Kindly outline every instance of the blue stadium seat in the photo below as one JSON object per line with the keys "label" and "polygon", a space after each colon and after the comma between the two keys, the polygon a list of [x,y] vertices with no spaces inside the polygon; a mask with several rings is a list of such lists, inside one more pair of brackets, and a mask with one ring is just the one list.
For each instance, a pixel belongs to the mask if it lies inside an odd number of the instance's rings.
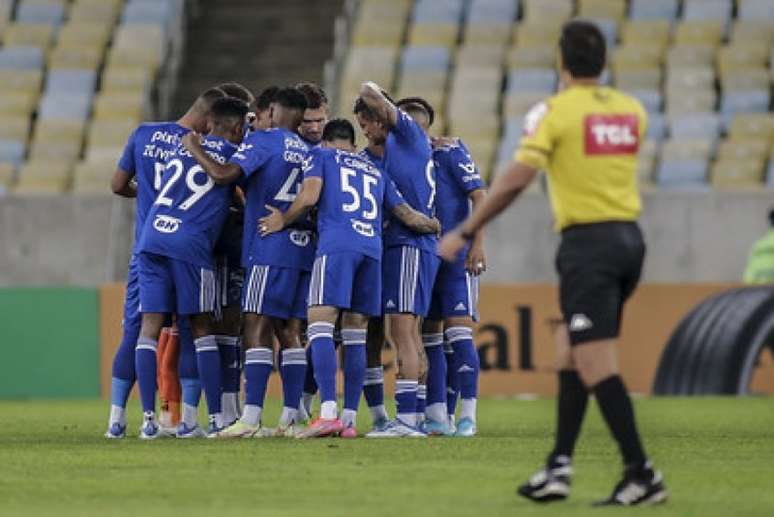
{"label": "blue stadium seat", "polygon": [[666,130],[666,125],[664,115],[658,112],[653,112],[648,114],[648,124],[647,128],[646,139],[656,141],[654,142],[659,142],[665,138]]}
{"label": "blue stadium seat", "polygon": [[90,114],[93,95],[93,92],[77,94],[69,93],[47,93],[42,97],[38,113],[39,119],[57,119],[86,120]]}
{"label": "blue stadium seat", "polygon": [[666,19],[675,20],[677,13],[678,4],[677,0],[632,0],[630,7],[630,16],[632,20],[655,19]]}
{"label": "blue stadium seat", "polygon": [[663,104],[663,96],[661,91],[653,89],[654,90],[649,89],[645,90],[635,90],[628,92],[633,96],[638,99],[649,113],[660,112]]}
{"label": "blue stadium seat", "polygon": [[526,91],[544,91],[548,93],[552,92],[556,89],[557,77],[555,70],[551,68],[520,68],[511,71],[508,76],[507,87],[507,92]]}
{"label": "blue stadium seat", "polygon": [[704,160],[690,159],[686,160],[662,161],[659,165],[657,173],[657,182],[660,187],[669,188],[701,187],[707,185],[707,179],[708,163]]}
{"label": "blue stadium seat", "polygon": [[770,159],[769,162],[767,171],[766,176],[766,185],[770,187],[774,187],[774,159]]}
{"label": "blue stadium seat", "polygon": [[467,18],[468,23],[485,24],[497,24],[512,23],[518,15],[520,4],[520,0],[471,0]]}
{"label": "blue stadium seat", "polygon": [[496,164],[503,164],[511,159],[519,144],[523,131],[523,118],[518,117],[516,118],[512,118],[507,120],[503,134],[500,141],[500,145],[498,150]]}
{"label": "blue stadium seat", "polygon": [[174,0],[132,0],[125,5],[121,18],[122,24],[158,24],[166,27],[179,7]]}
{"label": "blue stadium seat", "polygon": [[444,71],[448,69],[450,61],[450,53],[447,47],[406,46],[402,52],[401,63],[401,67],[403,71],[423,72],[436,71]]}
{"label": "blue stadium seat", "polygon": [[670,121],[670,138],[707,139],[715,140],[719,137],[721,127],[720,122],[720,118],[716,113],[707,112],[703,113],[689,113],[683,114],[673,117]]}
{"label": "blue stadium seat", "polygon": [[32,1],[26,0],[20,3],[17,9],[16,22],[23,23],[43,24],[59,26],[63,21],[65,9],[63,4],[59,2],[36,0]]}
{"label": "blue stadium seat", "polygon": [[731,18],[732,6],[731,0],[685,0],[683,8],[683,19],[690,21],[703,21],[716,20],[724,23],[729,22]]}
{"label": "blue stadium seat", "polygon": [[616,21],[611,19],[593,18],[589,20],[597,25],[605,37],[608,49],[615,48],[618,37],[618,25]]}
{"label": "blue stadium seat", "polygon": [[720,105],[720,109],[723,119],[724,127],[728,128],[735,115],[741,113],[768,112],[770,101],[770,94],[768,90],[752,90],[750,91],[729,91],[723,92]]}
{"label": "blue stadium seat", "polygon": [[414,23],[458,23],[462,20],[464,4],[463,0],[417,0],[414,6],[412,17]]}
{"label": "blue stadium seat", "polygon": [[17,46],[0,48],[0,69],[41,69],[44,61],[42,49],[37,47]]}
{"label": "blue stadium seat", "polygon": [[24,160],[26,152],[26,147],[24,142],[16,140],[12,140],[0,139],[0,163],[5,162],[12,163],[16,169]]}
{"label": "blue stadium seat", "polygon": [[93,92],[95,88],[97,76],[95,70],[75,69],[54,69],[49,72],[46,82],[45,91],[49,93],[63,93],[70,92],[74,93]]}
{"label": "blue stadium seat", "polygon": [[738,13],[738,18],[744,20],[774,20],[774,3],[770,0],[744,0],[739,2]]}

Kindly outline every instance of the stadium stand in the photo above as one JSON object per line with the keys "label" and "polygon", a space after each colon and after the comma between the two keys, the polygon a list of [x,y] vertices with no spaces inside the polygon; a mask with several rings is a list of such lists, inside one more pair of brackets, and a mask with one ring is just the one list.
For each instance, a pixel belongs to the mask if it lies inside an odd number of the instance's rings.
{"label": "stadium stand", "polygon": [[183,14],[183,0],[0,0],[0,29],[3,44],[0,48],[0,112],[4,120],[0,131],[0,193],[13,192],[20,194],[54,194],[68,191],[108,193],[107,182],[129,133],[140,121],[154,115],[152,95],[160,73],[182,38],[179,29]]}
{"label": "stadium stand", "polygon": [[[574,16],[593,20],[601,27],[610,45],[608,81],[639,98],[650,113],[650,122],[640,161],[642,183],[660,188],[754,186],[774,185],[774,167],[770,163],[772,137],[750,128],[770,128],[774,122],[771,94],[774,77],[774,0],[420,0],[412,1],[362,0],[351,18],[349,46],[342,62],[338,95],[338,112],[346,116],[361,80],[372,79],[400,96],[420,94],[436,106],[440,120],[433,132],[464,137],[481,168],[490,175],[498,165],[509,159],[519,140],[522,117],[530,107],[556,90],[556,41],[562,22]],[[727,140],[767,140],[768,151],[739,161],[738,173],[734,173],[735,160],[718,154]]]}

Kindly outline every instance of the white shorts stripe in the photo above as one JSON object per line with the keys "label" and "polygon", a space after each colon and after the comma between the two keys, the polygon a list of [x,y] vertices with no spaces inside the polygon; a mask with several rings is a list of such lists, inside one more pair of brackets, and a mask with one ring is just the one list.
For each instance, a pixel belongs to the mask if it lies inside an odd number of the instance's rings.
{"label": "white shorts stripe", "polygon": [[216,289],[215,276],[212,270],[201,268],[200,271],[200,292],[199,311],[202,313],[211,312],[214,310],[216,295]]}
{"label": "white shorts stripe", "polygon": [[259,294],[257,308],[256,312],[260,314],[262,311],[263,304],[266,287],[267,281],[269,274],[269,266],[261,266],[262,270],[263,269],[260,281]]}
{"label": "white shorts stripe", "polygon": [[398,311],[401,312],[414,313],[415,300],[418,281],[420,253],[419,249],[407,246],[403,246],[401,252],[401,262]]}

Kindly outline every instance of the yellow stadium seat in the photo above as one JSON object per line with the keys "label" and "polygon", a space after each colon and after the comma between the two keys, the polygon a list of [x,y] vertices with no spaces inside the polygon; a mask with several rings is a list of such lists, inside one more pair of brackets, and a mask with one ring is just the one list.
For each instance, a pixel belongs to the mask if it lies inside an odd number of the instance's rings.
{"label": "yellow stadium seat", "polygon": [[26,70],[4,69],[0,71],[0,92],[29,91],[40,92],[42,84],[43,70]]}
{"label": "yellow stadium seat", "polygon": [[3,116],[14,115],[30,116],[35,109],[39,98],[39,91],[31,90],[15,90],[10,92],[3,92],[0,96],[0,112]]}
{"label": "yellow stadium seat", "polygon": [[118,17],[120,11],[119,2],[108,0],[94,0],[90,1],[76,1],[70,10],[69,19],[81,22],[107,22],[114,23]]}
{"label": "yellow stadium seat", "polygon": [[730,42],[734,45],[742,45],[749,44],[756,45],[763,44],[771,46],[774,42],[774,23],[767,20],[738,20],[734,22],[731,33]]}
{"label": "yellow stadium seat", "polygon": [[664,54],[664,49],[656,45],[622,45],[615,49],[612,54],[612,68],[615,75],[622,71],[627,70],[649,68],[657,67],[661,65]]}
{"label": "yellow stadium seat", "polygon": [[678,24],[674,34],[673,40],[676,45],[690,45],[695,44],[716,46],[720,44],[723,36],[722,24],[718,21],[687,21]]}
{"label": "yellow stadium seat", "polygon": [[721,77],[732,71],[746,68],[765,67],[769,58],[770,49],[765,46],[757,44],[750,45],[745,44],[731,45],[722,47],[717,54],[717,64]]}
{"label": "yellow stadium seat", "polygon": [[134,67],[141,66],[147,68],[151,73],[155,75],[161,62],[161,56],[159,51],[151,48],[118,49],[114,49],[108,52],[108,58],[107,62],[109,67]]}
{"label": "yellow stadium seat", "polygon": [[97,47],[91,46],[73,47],[75,46],[57,47],[53,51],[49,59],[49,67],[52,69],[75,68],[80,69],[97,69],[101,63],[103,56],[103,50]]}
{"label": "yellow stadium seat", "polygon": [[747,159],[760,160],[764,161],[769,151],[769,145],[768,141],[761,139],[749,140],[726,140],[721,143],[718,148],[717,155],[717,160],[743,160]]}
{"label": "yellow stadium seat", "polygon": [[745,68],[737,70],[729,71],[721,77],[721,87],[723,91],[746,90],[744,91],[755,90],[768,90],[770,84],[769,71],[764,68]]}
{"label": "yellow stadium seat", "polygon": [[488,67],[497,66],[502,66],[506,49],[500,45],[477,45],[467,44],[459,48],[457,53],[456,62],[458,66],[484,66]]}
{"label": "yellow stadium seat", "polygon": [[459,30],[458,24],[445,24],[441,23],[437,24],[425,23],[411,25],[407,44],[415,46],[444,46],[452,49],[456,46]]}
{"label": "yellow stadium seat", "polygon": [[22,194],[55,194],[63,192],[68,188],[71,178],[72,163],[68,161],[54,158],[55,159],[30,159],[24,164],[19,172],[16,185],[14,192]]}
{"label": "yellow stadium seat", "polygon": [[444,102],[446,94],[445,88],[424,88],[412,87],[401,82],[395,92],[395,99],[398,99],[406,97],[422,97],[434,107],[437,116],[444,113],[445,109],[445,104]]}
{"label": "yellow stadium seat", "polygon": [[80,162],[75,165],[73,176],[73,191],[77,193],[82,193],[95,194],[100,193],[108,195],[111,194],[110,185],[111,177],[116,167],[114,159],[95,162]]}
{"label": "yellow stadium seat", "polygon": [[527,68],[554,67],[557,63],[557,49],[552,46],[537,47],[516,47],[509,49],[506,59],[508,69]]}
{"label": "yellow stadium seat", "polygon": [[516,118],[523,117],[532,107],[548,98],[545,92],[512,92],[505,97],[504,106],[504,119]]}
{"label": "yellow stadium seat", "polygon": [[421,72],[411,72],[404,72],[401,76],[398,82],[398,89],[407,89],[411,90],[444,89],[448,73],[445,71]]}
{"label": "yellow stadium seat", "polygon": [[103,49],[106,47],[112,31],[112,26],[106,23],[70,21],[70,22],[62,26],[57,37],[57,46],[64,48],[72,46],[80,47],[85,45]]}
{"label": "yellow stadium seat", "polygon": [[93,121],[89,129],[88,138],[88,143],[89,147],[95,146],[108,147],[112,146],[115,147],[125,145],[130,134],[136,126],[132,121],[103,121]]}
{"label": "yellow stadium seat", "polygon": [[667,72],[665,89],[667,92],[684,89],[692,89],[696,88],[705,89],[710,89],[714,88],[715,80],[715,70],[710,66],[696,66],[686,65],[688,66],[672,67],[668,68]]}
{"label": "yellow stadium seat", "polygon": [[0,163],[0,194],[7,190],[12,185],[14,178],[14,165],[10,163]]}
{"label": "yellow stadium seat", "polygon": [[561,25],[553,22],[535,23],[526,23],[522,22],[515,30],[515,35],[514,46],[521,47],[551,47],[556,48],[556,43],[559,37],[561,30]]}
{"label": "yellow stadium seat", "polygon": [[633,20],[624,24],[621,31],[621,42],[626,45],[633,44],[638,44],[659,45],[666,46],[670,37],[671,25],[668,20]]}
{"label": "yellow stadium seat", "polygon": [[0,125],[0,139],[9,140],[15,140],[23,142],[27,141],[29,137],[31,125],[31,120],[29,116],[23,115],[3,115],[2,123]]}
{"label": "yellow stadium seat", "polygon": [[85,154],[85,161],[90,162],[103,162],[112,161],[115,165],[122,154],[124,146],[117,146],[103,147],[93,146],[88,148]]}
{"label": "yellow stadium seat", "polygon": [[662,76],[661,68],[654,67],[648,68],[627,70],[623,70],[614,76],[614,83],[617,88],[629,91],[636,90],[657,90],[661,88]]}
{"label": "yellow stadium seat", "polygon": [[573,13],[574,7],[574,0],[523,0],[523,16],[525,22],[539,22],[548,19],[552,19],[556,20],[560,23],[570,18]]}
{"label": "yellow stadium seat", "polygon": [[54,33],[54,26],[42,24],[12,23],[6,28],[4,36],[4,45],[11,46],[31,46],[41,48],[45,53],[51,45]]}
{"label": "yellow stadium seat", "polygon": [[82,152],[82,142],[51,142],[36,140],[32,143],[29,155],[29,159],[65,160],[70,162],[74,162]]}
{"label": "yellow stadium seat", "polygon": [[114,92],[103,93],[97,95],[94,105],[94,120],[134,120],[143,119],[147,106],[147,98],[143,95],[139,95],[132,93]]}
{"label": "yellow stadium seat", "polygon": [[466,141],[471,140],[488,140],[497,142],[499,134],[499,120],[494,117],[483,117],[479,119],[457,118],[449,120],[449,133]]}
{"label": "yellow stadium seat", "polygon": [[663,144],[661,152],[661,161],[700,160],[707,161],[711,155],[713,147],[713,142],[708,139],[684,139],[672,139],[668,140]]}
{"label": "yellow stadium seat", "polygon": [[405,22],[408,15],[409,5],[409,0],[361,0],[357,16],[358,21],[373,19],[381,20],[388,23]]}
{"label": "yellow stadium seat", "polygon": [[585,18],[604,19],[611,19],[619,22],[625,19],[626,15],[626,0],[579,0],[578,5],[578,16]]}
{"label": "yellow stadium seat", "polygon": [[354,28],[352,36],[352,46],[389,46],[398,47],[402,40],[404,29],[403,25],[384,23],[373,21],[357,23]]}
{"label": "yellow stadium seat", "polygon": [[150,76],[148,70],[143,67],[109,67],[104,70],[102,77],[102,92],[115,91],[146,91],[150,84]]}
{"label": "yellow stadium seat", "polygon": [[34,129],[33,136],[34,141],[57,143],[63,142],[68,143],[74,142],[82,145],[86,122],[82,120],[44,119],[38,121]]}
{"label": "yellow stadium seat", "polygon": [[667,67],[680,67],[713,66],[716,53],[716,48],[710,45],[679,45],[668,49],[666,59]]}
{"label": "yellow stadium seat", "polygon": [[464,41],[466,44],[489,45],[505,45],[510,42],[514,25],[510,23],[500,24],[472,24],[470,23],[466,25],[464,32]]}
{"label": "yellow stadium seat", "polygon": [[485,140],[472,138],[466,138],[464,141],[469,150],[472,157],[484,177],[488,177],[491,173],[492,163],[494,159],[494,155],[497,148],[498,139]]}
{"label": "yellow stadium seat", "polygon": [[666,100],[666,110],[670,116],[686,113],[702,113],[715,111],[715,107],[717,102],[717,95],[714,89],[697,89],[693,90],[680,89],[673,91],[667,91]]}
{"label": "yellow stadium seat", "polygon": [[759,139],[766,139],[770,141],[774,141],[774,113],[760,113],[740,114],[736,115],[731,124],[728,137],[732,140]]}
{"label": "yellow stadium seat", "polygon": [[731,160],[725,159],[721,159],[712,164],[710,175],[712,186],[718,188],[741,188],[758,187],[762,186],[765,167],[765,161],[758,159],[737,159]]}

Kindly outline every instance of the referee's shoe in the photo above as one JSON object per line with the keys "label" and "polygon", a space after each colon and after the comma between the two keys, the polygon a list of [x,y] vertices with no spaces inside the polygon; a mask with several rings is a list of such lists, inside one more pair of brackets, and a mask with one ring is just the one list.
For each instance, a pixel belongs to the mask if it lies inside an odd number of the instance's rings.
{"label": "referee's shoe", "polygon": [[572,472],[572,468],[569,457],[565,456],[558,456],[554,458],[550,458],[546,466],[533,475],[529,480],[517,489],[517,493],[522,496],[535,502],[542,503],[564,500],[569,496]]}
{"label": "referee's shoe", "polygon": [[626,506],[660,504],[666,501],[669,495],[663,482],[663,477],[660,471],[654,470],[649,460],[645,465],[626,469],[622,480],[617,484],[611,496],[607,499],[594,503],[594,506]]}

